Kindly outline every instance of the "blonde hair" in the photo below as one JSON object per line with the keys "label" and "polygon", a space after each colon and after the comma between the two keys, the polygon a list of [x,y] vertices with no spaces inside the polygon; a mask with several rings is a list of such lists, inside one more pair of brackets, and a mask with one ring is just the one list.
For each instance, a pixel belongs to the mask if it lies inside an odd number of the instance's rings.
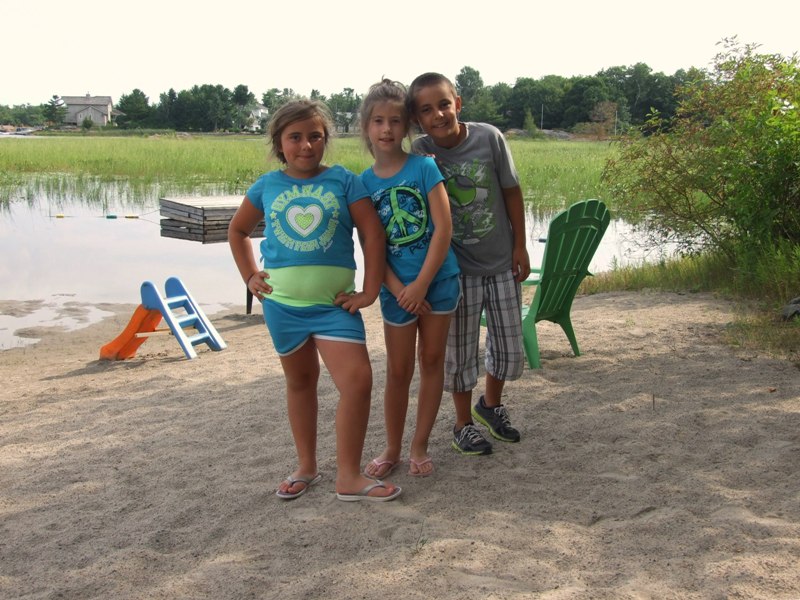
{"label": "blonde hair", "polygon": [[406,134],[408,134],[410,123],[410,117],[407,109],[406,98],[407,92],[405,86],[399,82],[384,78],[379,82],[371,86],[367,94],[362,101],[360,112],[361,138],[370,152],[374,156],[372,145],[369,139],[368,128],[371,115],[373,109],[376,104],[384,102],[389,102],[398,104],[402,109],[402,114],[406,127]]}
{"label": "blonde hair", "polygon": [[280,139],[283,131],[291,124],[295,122],[315,118],[319,120],[323,128],[326,148],[333,129],[333,122],[329,110],[325,104],[316,100],[300,99],[287,102],[280,106],[269,121],[268,133],[271,143],[271,152],[281,163],[286,164],[286,157],[280,149]]}

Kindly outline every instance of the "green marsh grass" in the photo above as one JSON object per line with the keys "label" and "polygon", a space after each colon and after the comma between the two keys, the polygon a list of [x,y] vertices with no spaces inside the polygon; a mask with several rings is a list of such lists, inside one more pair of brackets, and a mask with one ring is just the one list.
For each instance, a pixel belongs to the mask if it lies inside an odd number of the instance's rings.
{"label": "green marsh grass", "polygon": [[75,136],[0,140],[0,168],[7,173],[60,175],[89,175],[102,179],[130,178],[145,182],[169,179],[190,181],[195,180],[220,182],[252,177],[260,171],[266,155],[266,145],[263,137],[234,138],[201,136],[163,136],[114,138],[110,137],[79,137]]}
{"label": "green marsh grass", "polygon": [[264,136],[204,136],[159,135],[148,137],[55,137],[0,140],[0,201],[19,200],[32,201],[43,193],[51,198],[76,200],[91,205],[99,198],[129,198],[145,203],[165,194],[241,194],[267,167],[267,148]]}
{"label": "green marsh grass", "polygon": [[[38,190],[59,190],[79,196],[108,182],[122,181],[141,190],[149,185],[171,188],[182,192],[241,194],[260,174],[279,165],[270,156],[265,136],[237,135],[181,135],[171,134],[146,137],[98,137],[86,136],[40,137],[0,140],[0,200],[10,200],[14,189],[18,198],[33,195]],[[514,140],[510,143],[526,201],[540,212],[558,210],[579,199],[604,196],[599,182],[604,160],[610,153],[608,143]],[[354,172],[360,172],[373,162],[358,136],[333,138],[325,162],[341,164]]]}
{"label": "green marsh grass", "polygon": [[516,167],[519,173],[524,199],[538,211],[551,212],[566,207],[577,201],[590,198],[602,199],[610,205],[612,204],[600,179],[606,160],[611,157],[614,151],[608,142],[583,141],[527,140],[513,140],[509,142]]}
{"label": "green marsh grass", "polygon": [[730,292],[730,275],[729,262],[710,256],[703,255],[683,257],[638,265],[616,266],[610,270],[587,278],[582,282],[579,293],[590,294],[619,290],[636,291],[648,289],[671,291],[705,292],[709,291]]}

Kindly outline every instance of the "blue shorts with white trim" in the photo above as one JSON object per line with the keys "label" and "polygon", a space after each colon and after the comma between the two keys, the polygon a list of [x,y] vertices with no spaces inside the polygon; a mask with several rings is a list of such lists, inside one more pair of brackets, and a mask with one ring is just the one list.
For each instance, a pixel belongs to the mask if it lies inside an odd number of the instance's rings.
{"label": "blue shorts with white trim", "polygon": [[[431,304],[431,314],[451,314],[457,309],[461,294],[459,275],[458,274],[433,282],[429,287],[425,299]],[[396,297],[383,286],[380,293],[381,310],[384,322],[390,325],[401,326],[414,322],[418,319],[417,315],[407,312],[398,305]]]}
{"label": "blue shorts with white trim", "polygon": [[339,306],[331,305],[315,305],[307,307],[298,307],[286,305],[269,299],[263,299],[262,304],[264,319],[273,341],[277,353],[282,356],[290,355],[304,345],[309,338],[366,344],[366,339],[364,323],[361,313],[352,314]]}

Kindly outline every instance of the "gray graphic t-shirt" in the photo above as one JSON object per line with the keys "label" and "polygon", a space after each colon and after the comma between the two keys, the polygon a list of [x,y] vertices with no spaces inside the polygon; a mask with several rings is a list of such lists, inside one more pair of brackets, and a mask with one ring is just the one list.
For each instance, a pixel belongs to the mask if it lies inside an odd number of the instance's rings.
{"label": "gray graphic t-shirt", "polygon": [[492,275],[511,269],[513,240],[512,232],[501,189],[519,185],[519,180],[512,157],[502,133],[490,124],[469,122],[460,124],[466,128],[467,136],[458,146],[449,149],[436,146],[429,136],[423,136],[413,141],[412,148],[415,153],[433,155],[445,179],[445,185],[449,196],[453,225],[452,245],[463,273],[473,275]]}

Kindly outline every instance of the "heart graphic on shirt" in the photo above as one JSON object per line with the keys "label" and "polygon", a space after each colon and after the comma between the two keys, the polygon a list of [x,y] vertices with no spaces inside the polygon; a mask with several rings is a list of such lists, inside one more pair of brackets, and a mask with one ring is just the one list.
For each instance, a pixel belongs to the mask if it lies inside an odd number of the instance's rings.
{"label": "heart graphic on shirt", "polygon": [[288,224],[301,236],[306,237],[314,231],[320,223],[322,219],[322,211],[319,206],[313,205],[305,208],[298,206],[293,206],[288,209],[286,214]]}

